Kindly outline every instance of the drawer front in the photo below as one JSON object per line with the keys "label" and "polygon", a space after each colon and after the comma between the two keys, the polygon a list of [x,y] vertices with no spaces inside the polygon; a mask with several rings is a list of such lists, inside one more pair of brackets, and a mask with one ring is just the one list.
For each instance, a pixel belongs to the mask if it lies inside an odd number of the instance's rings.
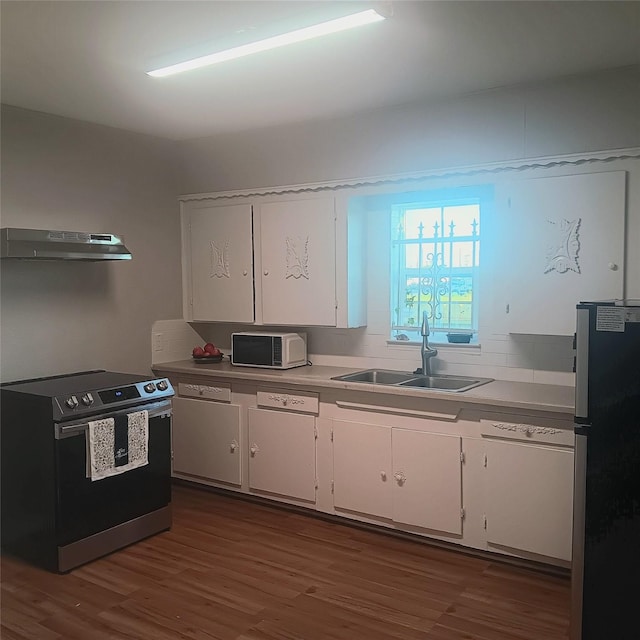
{"label": "drawer front", "polygon": [[225,402],[231,402],[231,389],[230,385],[210,385],[180,382],[178,386],[178,392],[180,396]]}
{"label": "drawer front", "polygon": [[481,432],[483,437],[492,437],[504,439],[551,444],[574,447],[574,433],[572,428],[562,428],[558,426],[537,424],[525,418],[521,421],[496,419],[492,420],[481,420]]}
{"label": "drawer front", "polygon": [[257,404],[261,407],[286,409],[286,410],[295,412],[317,414],[319,409],[319,405],[318,394],[308,393],[289,393],[278,390],[264,390],[257,392]]}

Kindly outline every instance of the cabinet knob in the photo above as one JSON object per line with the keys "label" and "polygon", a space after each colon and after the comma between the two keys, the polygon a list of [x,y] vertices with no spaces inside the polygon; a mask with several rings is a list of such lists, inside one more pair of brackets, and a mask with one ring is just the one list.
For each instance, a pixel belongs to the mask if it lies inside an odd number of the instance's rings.
{"label": "cabinet knob", "polygon": [[404,473],[402,472],[397,472],[393,475],[398,484],[401,485],[406,481],[406,477]]}
{"label": "cabinet knob", "polygon": [[235,452],[238,447],[238,442],[235,440],[233,440],[230,444],[230,450],[232,453]]}
{"label": "cabinet knob", "polygon": [[248,275],[248,271],[247,270],[243,270],[243,276],[247,276]]}
{"label": "cabinet knob", "polygon": [[617,271],[618,270],[618,266],[616,263],[610,262],[608,264],[608,268],[613,271]]}
{"label": "cabinet knob", "polygon": [[269,272],[268,270],[264,270],[264,272],[263,272],[265,276],[268,276]]}
{"label": "cabinet knob", "polygon": [[259,450],[258,446],[255,444],[253,444],[250,448],[250,453],[253,458]]}
{"label": "cabinet knob", "polygon": [[381,479],[384,481],[386,481],[387,477],[387,475],[385,471],[381,471],[380,474]]}

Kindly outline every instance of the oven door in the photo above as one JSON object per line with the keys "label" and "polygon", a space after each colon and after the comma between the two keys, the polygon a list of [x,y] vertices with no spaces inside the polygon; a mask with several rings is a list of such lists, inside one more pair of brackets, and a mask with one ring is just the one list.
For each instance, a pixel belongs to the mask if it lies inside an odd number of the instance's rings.
{"label": "oven door", "polygon": [[[171,402],[167,400],[129,408],[125,410],[87,417],[83,422],[71,422],[56,424],[55,453],[57,484],[56,525],[57,545],[63,546],[129,521],[169,505],[171,498]],[[149,416],[148,464],[117,475],[93,481],[87,475],[87,455],[88,421],[114,417],[119,414],[126,414],[147,409]]]}

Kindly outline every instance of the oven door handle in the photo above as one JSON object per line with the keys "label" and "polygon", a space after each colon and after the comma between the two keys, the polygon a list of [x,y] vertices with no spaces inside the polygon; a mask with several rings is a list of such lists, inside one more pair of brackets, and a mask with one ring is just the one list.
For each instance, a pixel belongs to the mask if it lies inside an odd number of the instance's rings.
{"label": "oven door handle", "polygon": [[[171,403],[170,399],[165,401],[143,405],[109,413],[92,416],[90,421],[100,420],[114,417],[118,415],[127,415],[135,412],[144,410],[148,411],[148,418],[169,417],[172,415]],[[62,424],[56,424],[55,429],[55,439],[62,439],[84,434],[88,430],[89,424],[89,420],[80,423]]]}

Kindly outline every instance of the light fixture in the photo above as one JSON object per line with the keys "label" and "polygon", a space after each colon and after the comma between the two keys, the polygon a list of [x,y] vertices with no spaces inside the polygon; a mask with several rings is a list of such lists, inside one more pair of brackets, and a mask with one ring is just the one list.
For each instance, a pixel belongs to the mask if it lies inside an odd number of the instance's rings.
{"label": "light fixture", "polygon": [[386,19],[375,10],[371,9],[300,29],[262,40],[212,54],[200,57],[155,70],[147,72],[148,76],[163,77],[186,71],[195,69],[242,57],[299,42],[365,25]]}

